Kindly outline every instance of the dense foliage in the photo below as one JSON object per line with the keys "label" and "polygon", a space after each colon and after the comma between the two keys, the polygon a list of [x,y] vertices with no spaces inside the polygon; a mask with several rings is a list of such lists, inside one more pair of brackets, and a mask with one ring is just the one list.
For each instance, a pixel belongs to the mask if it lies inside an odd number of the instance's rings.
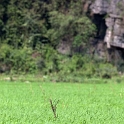
{"label": "dense foliage", "polygon": [[[67,74],[80,75],[80,76],[84,75],[90,77],[93,75],[97,75],[104,76],[104,71],[108,73],[109,70],[103,69],[107,67],[103,67],[102,69],[101,65],[96,67],[95,62],[91,61],[90,57],[85,57],[85,54],[81,54],[79,55],[74,53],[70,56],[66,55],[62,55],[57,52],[57,46],[63,41],[71,44],[71,49],[78,48],[82,47],[86,53],[86,50],[89,39],[95,35],[96,27],[86,15],[84,7],[85,0],[77,0],[79,1],[71,0],[62,0],[64,1],[56,0],[0,0],[0,10],[1,8],[0,15],[0,71],[3,72],[20,73],[24,72],[24,73],[28,72],[32,73],[40,71],[43,74],[54,74],[58,73],[62,76]],[[100,74],[98,74],[98,67],[101,69]],[[110,64],[111,70],[113,68]],[[90,64],[90,69],[89,67]]]}

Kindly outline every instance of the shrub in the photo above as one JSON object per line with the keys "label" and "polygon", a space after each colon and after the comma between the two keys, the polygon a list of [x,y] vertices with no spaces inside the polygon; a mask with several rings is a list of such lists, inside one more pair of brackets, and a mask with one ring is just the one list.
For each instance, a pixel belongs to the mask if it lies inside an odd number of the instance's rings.
{"label": "shrub", "polygon": [[118,73],[117,68],[112,65],[113,64],[108,63],[104,63],[100,62],[102,63],[97,64],[97,68],[95,70],[96,73],[94,74],[98,77],[105,78],[110,78],[117,75]]}

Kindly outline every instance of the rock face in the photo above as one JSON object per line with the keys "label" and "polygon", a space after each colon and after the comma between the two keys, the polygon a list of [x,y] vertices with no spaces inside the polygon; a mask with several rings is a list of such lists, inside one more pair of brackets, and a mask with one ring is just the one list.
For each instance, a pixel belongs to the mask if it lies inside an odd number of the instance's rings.
{"label": "rock face", "polygon": [[[120,61],[121,59],[124,60],[124,0],[84,0],[84,4],[83,7],[85,14],[86,12],[88,16],[88,18],[89,16],[96,26],[98,31],[96,37],[91,41],[93,45],[90,46],[91,51],[90,53],[88,50],[89,54],[94,54],[100,58],[105,59],[109,60],[107,61],[112,61],[116,60]],[[67,41],[62,41],[59,45],[57,51],[63,54],[70,54],[71,50],[71,46],[70,42],[68,45]]]}
{"label": "rock face", "polygon": [[[112,46],[122,48],[124,48],[124,0],[96,0],[93,2],[91,2],[91,4],[89,8],[90,8],[90,10],[94,16],[95,17],[96,15],[100,17],[98,18],[102,17],[103,14],[104,18],[101,18],[105,20],[105,24],[107,28],[104,30],[105,34],[103,40],[103,41],[107,43],[107,48],[111,48]],[[97,20],[94,22],[98,22],[98,19],[94,19]],[[104,29],[100,29],[98,32],[101,30],[102,30]],[[99,38],[99,35],[98,36]]]}

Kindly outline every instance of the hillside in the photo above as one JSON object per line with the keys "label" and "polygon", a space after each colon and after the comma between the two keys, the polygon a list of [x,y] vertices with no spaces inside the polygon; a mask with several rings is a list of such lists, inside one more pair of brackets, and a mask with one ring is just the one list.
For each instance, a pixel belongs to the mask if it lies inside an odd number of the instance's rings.
{"label": "hillside", "polygon": [[110,1],[102,0],[78,0],[80,1],[71,0],[67,1],[67,0],[62,1],[56,0],[35,0],[37,1],[31,0],[2,0],[0,3],[1,10],[0,15],[0,72],[3,73],[40,73],[43,75],[59,74],[60,75],[74,75],[90,77],[95,76],[106,77],[110,77],[117,74],[117,70],[123,72],[123,50],[124,46],[123,42],[124,38],[123,21],[123,0],[114,0]]}

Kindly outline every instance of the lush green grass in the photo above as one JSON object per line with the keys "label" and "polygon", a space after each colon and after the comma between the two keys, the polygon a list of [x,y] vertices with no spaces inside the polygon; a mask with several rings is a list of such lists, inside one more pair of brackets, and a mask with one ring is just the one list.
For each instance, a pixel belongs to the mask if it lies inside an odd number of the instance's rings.
{"label": "lush green grass", "polygon": [[[110,84],[83,84],[51,83],[38,83],[20,82],[14,81],[16,82],[2,81],[1,80],[0,87],[0,124],[124,124],[124,84],[108,83]],[[59,100],[59,103],[57,105],[57,110],[58,118],[55,119],[50,105],[49,99],[55,100],[55,101]]]}

